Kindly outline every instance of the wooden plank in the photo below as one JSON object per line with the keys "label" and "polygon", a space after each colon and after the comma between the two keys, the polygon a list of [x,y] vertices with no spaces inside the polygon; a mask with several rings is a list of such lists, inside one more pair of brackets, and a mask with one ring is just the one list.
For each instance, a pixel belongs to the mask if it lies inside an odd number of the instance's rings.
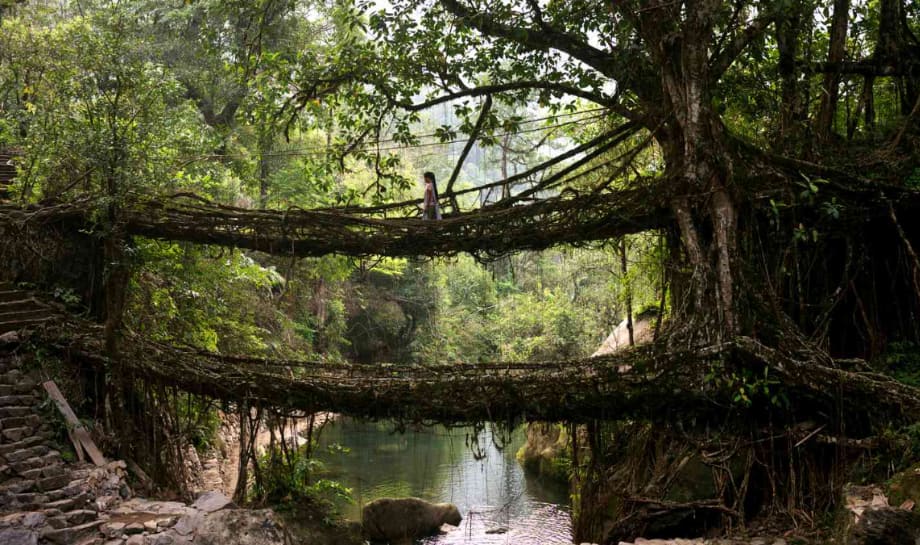
{"label": "wooden plank", "polygon": [[68,428],[67,432],[68,436],[75,448],[75,451],[79,462],[83,463],[85,461],[84,450],[81,445],[79,441],[74,435],[72,430]]}
{"label": "wooden plank", "polygon": [[133,460],[127,459],[126,464],[128,469],[135,474],[144,486],[149,487],[152,485],[152,480]]}
{"label": "wooden plank", "polygon": [[54,382],[55,381],[45,381],[43,386],[65,419],[72,434],[78,441],[76,447],[79,452],[81,444],[95,465],[102,466],[106,464],[106,460],[92,440],[88,432],[80,422],[64,397]]}

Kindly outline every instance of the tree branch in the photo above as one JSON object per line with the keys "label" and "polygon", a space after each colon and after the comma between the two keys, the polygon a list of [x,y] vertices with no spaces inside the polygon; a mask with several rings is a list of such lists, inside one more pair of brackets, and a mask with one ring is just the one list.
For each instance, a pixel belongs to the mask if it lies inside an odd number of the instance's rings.
{"label": "tree branch", "polygon": [[491,14],[473,11],[456,0],[440,0],[440,4],[450,13],[463,20],[486,36],[507,39],[533,49],[542,50],[554,49],[565,53],[611,78],[615,77],[616,65],[613,53],[598,49],[570,34],[569,34],[542,23],[540,32],[531,32],[526,29],[514,27],[497,21]]}
{"label": "tree branch", "polygon": [[821,62],[811,63],[811,69],[813,73],[829,73],[843,75],[855,75],[885,77],[891,77],[915,74],[920,73],[920,62],[913,61],[909,62],[902,61],[899,65],[878,63],[869,61],[842,61],[840,62]]}
{"label": "tree branch", "polygon": [[514,91],[533,89],[550,90],[585,99],[596,104],[608,107],[627,118],[632,118],[635,114],[621,106],[615,97],[588,91],[569,84],[534,80],[527,80],[480,86],[456,91],[419,103],[415,104],[391,100],[396,105],[403,109],[413,112],[424,110],[443,103],[466,97],[476,97]]}
{"label": "tree branch", "polygon": [[768,26],[774,19],[776,14],[772,12],[768,12],[759,17],[755,18],[747,28],[742,32],[734,37],[719,53],[711,62],[711,66],[710,73],[713,81],[717,81],[725,73],[735,60],[753,40],[761,36]]}
{"label": "tree branch", "polygon": [[480,114],[472,131],[457,162],[450,178],[446,186],[446,193],[450,195],[450,201],[453,212],[460,212],[456,198],[453,194],[453,187],[465,161],[465,160],[479,136],[485,121],[489,115],[492,107],[492,95],[486,95]]}

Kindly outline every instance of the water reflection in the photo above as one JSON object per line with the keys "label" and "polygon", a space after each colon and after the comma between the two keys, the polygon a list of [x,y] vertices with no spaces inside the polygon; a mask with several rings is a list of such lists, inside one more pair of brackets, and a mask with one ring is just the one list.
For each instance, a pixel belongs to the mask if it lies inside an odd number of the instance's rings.
{"label": "water reflection", "polygon": [[341,419],[326,426],[320,435],[318,455],[332,472],[331,477],[352,488],[356,504],[342,507],[343,514],[350,519],[359,521],[361,506],[376,498],[413,496],[436,502],[450,502],[457,505],[464,517],[461,527],[444,535],[420,541],[425,545],[470,544],[558,545],[571,543],[571,523],[566,490],[525,475],[514,456],[524,440],[523,430],[517,430],[507,438],[488,427],[476,436],[478,447],[471,449],[468,443],[473,430],[469,428],[448,429],[439,426],[398,434],[391,423],[370,423]]}

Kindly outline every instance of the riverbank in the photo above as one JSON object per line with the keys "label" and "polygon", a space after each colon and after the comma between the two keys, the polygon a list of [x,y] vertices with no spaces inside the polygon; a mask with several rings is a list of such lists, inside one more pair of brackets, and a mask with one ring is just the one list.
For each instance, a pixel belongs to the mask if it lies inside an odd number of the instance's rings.
{"label": "riverbank", "polygon": [[434,502],[448,502],[457,505],[463,518],[460,526],[423,541],[427,545],[475,544],[480,545],[569,545],[572,541],[568,488],[555,485],[550,480],[527,475],[514,457],[524,442],[523,428],[507,435],[489,425],[485,429],[430,427],[395,433],[395,423],[383,422],[372,423],[343,419],[323,428],[315,453],[327,468],[326,476],[352,489],[353,505],[341,505],[342,515],[352,521],[359,521],[362,506],[380,497],[417,497]]}

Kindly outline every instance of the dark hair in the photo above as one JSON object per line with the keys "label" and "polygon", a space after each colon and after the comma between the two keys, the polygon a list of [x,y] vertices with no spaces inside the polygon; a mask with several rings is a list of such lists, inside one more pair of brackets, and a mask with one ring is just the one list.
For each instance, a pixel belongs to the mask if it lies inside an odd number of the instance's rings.
{"label": "dark hair", "polygon": [[424,172],[423,176],[424,178],[429,179],[433,182],[437,181],[436,180],[435,175],[433,172],[427,171],[428,172]]}

